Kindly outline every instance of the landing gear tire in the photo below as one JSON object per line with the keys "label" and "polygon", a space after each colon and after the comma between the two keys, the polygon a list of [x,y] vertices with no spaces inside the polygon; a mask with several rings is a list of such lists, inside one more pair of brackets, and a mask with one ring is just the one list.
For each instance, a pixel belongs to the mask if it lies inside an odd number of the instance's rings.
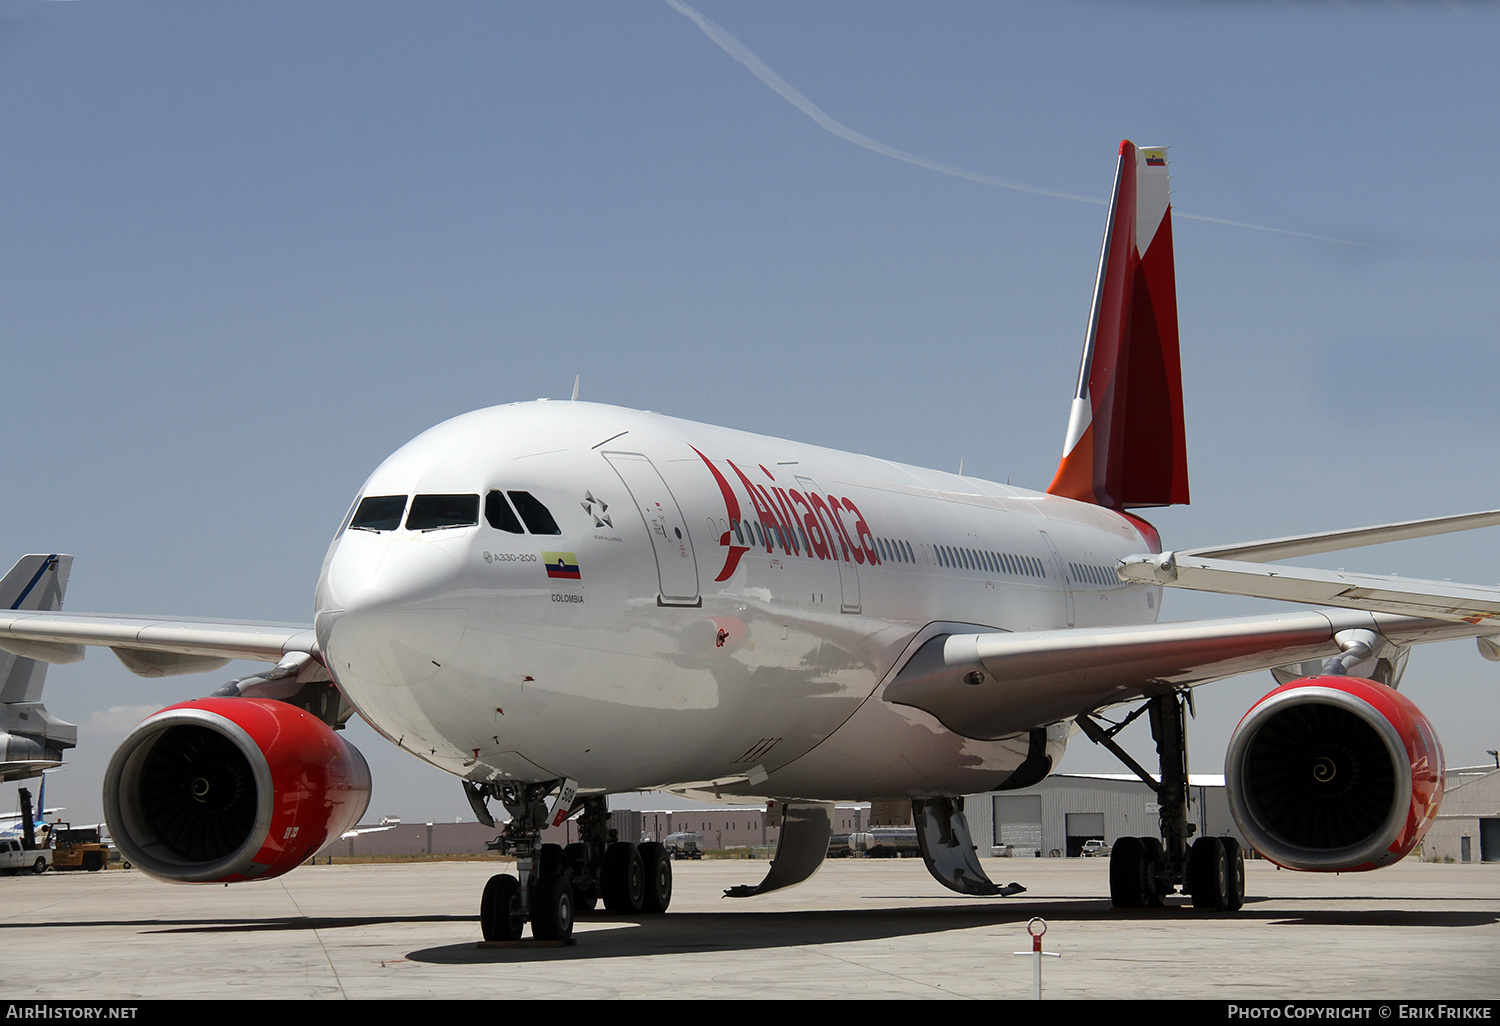
{"label": "landing gear tire", "polygon": [[670,904],[672,889],[672,872],[671,859],[663,844],[651,842],[639,845],[639,852],[643,864],[644,882],[643,911],[650,914],[664,913]]}
{"label": "landing gear tire", "polygon": [[602,872],[602,896],[606,910],[612,913],[632,915],[640,913],[644,905],[646,885],[644,866],[640,852],[636,845],[626,842],[614,842],[606,851]]}
{"label": "landing gear tire", "polygon": [[574,917],[574,892],[567,873],[540,876],[534,889],[531,907],[533,936],[538,940],[567,942],[572,936]]}
{"label": "landing gear tire", "polygon": [[517,878],[506,874],[497,874],[487,882],[482,895],[480,915],[482,932],[485,941],[515,941],[521,938],[524,923],[517,912],[520,893],[520,883]]}
{"label": "landing gear tire", "polygon": [[1146,906],[1148,889],[1146,878],[1146,849],[1142,839],[1135,837],[1122,837],[1117,839],[1112,849],[1110,859],[1110,891],[1112,904],[1116,908],[1140,908]]}
{"label": "landing gear tire", "polygon": [[539,877],[549,877],[563,872],[566,864],[565,850],[563,846],[555,843],[542,844],[537,851],[537,871]]}
{"label": "landing gear tire", "polygon": [[1243,908],[1245,891],[1245,863],[1243,850],[1237,839],[1230,837],[1219,838],[1225,850],[1228,873],[1227,879],[1229,884],[1225,910],[1230,911],[1238,911]]}
{"label": "landing gear tire", "polygon": [[1148,836],[1139,839],[1143,846],[1143,860],[1142,873],[1144,884],[1144,903],[1146,907],[1162,907],[1164,903],[1164,894],[1159,882],[1160,869],[1165,859],[1165,848],[1160,838]]}
{"label": "landing gear tire", "polygon": [[581,843],[575,842],[564,847],[562,851],[562,863],[571,872],[574,886],[574,917],[591,914],[595,911],[599,898],[598,887],[591,874],[587,873],[587,846]]}
{"label": "landing gear tire", "polygon": [[1188,877],[1194,908],[1228,911],[1231,888],[1230,872],[1224,843],[1217,837],[1203,837],[1194,842],[1189,854]]}

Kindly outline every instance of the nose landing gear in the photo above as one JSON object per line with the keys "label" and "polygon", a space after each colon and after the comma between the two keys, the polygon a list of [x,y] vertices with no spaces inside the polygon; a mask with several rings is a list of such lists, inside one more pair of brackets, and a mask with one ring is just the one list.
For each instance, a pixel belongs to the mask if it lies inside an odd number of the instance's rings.
{"label": "nose landing gear", "polygon": [[572,788],[566,783],[558,801],[549,805],[548,799],[560,782],[541,784],[464,784],[478,813],[484,809],[484,797],[497,796],[511,817],[489,848],[516,858],[517,876],[498,874],[486,882],[479,913],[485,942],[513,942],[521,940],[526,922],[530,923],[534,940],[571,943],[575,914],[590,914],[601,900],[608,912],[627,915],[665,913],[672,896],[672,866],[665,846],[652,842],[639,845],[618,840],[610,825],[605,796],[578,798],[566,811],[582,807],[578,822],[580,841],[565,846],[541,843],[541,835]]}

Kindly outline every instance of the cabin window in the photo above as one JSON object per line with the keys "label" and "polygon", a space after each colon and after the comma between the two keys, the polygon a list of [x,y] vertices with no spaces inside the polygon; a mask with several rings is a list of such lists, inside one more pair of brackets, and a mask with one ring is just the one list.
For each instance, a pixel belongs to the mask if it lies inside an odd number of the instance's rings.
{"label": "cabin window", "polygon": [[350,524],[351,529],[379,532],[398,529],[406,506],[407,497],[403,494],[393,496],[370,496],[362,499]]}
{"label": "cabin window", "polygon": [[459,494],[432,494],[414,496],[406,522],[407,529],[413,531],[427,531],[450,528],[474,526],[478,524],[479,496]]}

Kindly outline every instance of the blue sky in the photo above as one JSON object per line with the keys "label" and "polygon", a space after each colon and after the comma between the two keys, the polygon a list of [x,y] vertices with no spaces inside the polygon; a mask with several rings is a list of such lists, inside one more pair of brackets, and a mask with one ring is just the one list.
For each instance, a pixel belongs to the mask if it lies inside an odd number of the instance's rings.
{"label": "blue sky", "polygon": [[[74,552],[68,609],[307,621],[321,554],[360,482],[390,451],[435,422],[479,406],[569,393],[577,374],[585,397],[849,449],[1044,488],[1059,455],[1119,139],[1171,146],[1193,506],[1153,516],[1169,547],[1222,542],[1495,507],[1500,244],[1499,10],[1480,4],[693,2],[825,114],[860,135],[929,160],[1098,202],[1042,196],[933,171],[853,144],[814,122],[663,0],[604,3],[0,3],[0,337],[5,341],[3,550]],[[115,742],[144,710],[206,692],[234,673],[143,682],[101,652],[50,673],[47,706],[83,727],[78,758],[48,789],[77,822],[97,818],[99,777]],[[1452,764],[1475,764],[1500,743],[1493,698],[1500,669],[1459,643],[1416,652],[1405,688],[1433,717]],[[1500,535],[1490,532],[1328,556],[1321,564],[1488,583],[1500,578]],[[446,819],[468,814],[457,784],[352,728],[377,777],[371,813]],[[1233,722],[1271,683],[1266,674],[1201,691],[1192,750],[1195,770],[1216,772]],[[1254,612],[1264,604],[1169,595],[1167,618]],[[1116,768],[1080,737],[1063,769]]]}

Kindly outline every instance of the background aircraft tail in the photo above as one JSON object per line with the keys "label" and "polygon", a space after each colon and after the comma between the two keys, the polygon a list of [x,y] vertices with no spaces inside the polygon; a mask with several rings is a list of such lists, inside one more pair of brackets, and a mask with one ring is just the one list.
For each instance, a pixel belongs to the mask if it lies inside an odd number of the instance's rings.
{"label": "background aircraft tail", "polygon": [[1048,493],[1116,509],[1189,503],[1168,173],[1165,148],[1141,148],[1126,140],[1121,143],[1114,191],[1099,266],[1091,316],[1063,456]]}
{"label": "background aircraft tail", "polygon": [[[30,778],[61,762],[63,750],[76,746],[77,727],[51,716],[40,701],[48,663],[25,657],[24,653],[36,643],[0,638],[0,781]],[[0,581],[0,609],[48,611],[60,610],[72,562],[71,555],[24,555]]]}

